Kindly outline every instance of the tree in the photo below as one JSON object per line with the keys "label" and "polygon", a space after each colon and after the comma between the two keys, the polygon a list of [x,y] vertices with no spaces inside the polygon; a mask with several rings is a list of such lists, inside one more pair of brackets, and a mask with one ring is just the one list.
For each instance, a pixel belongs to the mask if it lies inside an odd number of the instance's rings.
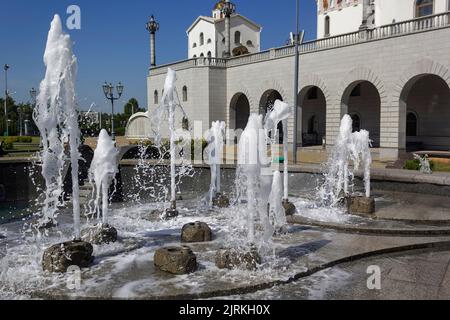
{"label": "tree", "polygon": [[124,114],[128,116],[128,117],[134,114],[135,113],[140,111],[139,106],[137,99],[133,98],[132,98],[125,104],[124,109]]}

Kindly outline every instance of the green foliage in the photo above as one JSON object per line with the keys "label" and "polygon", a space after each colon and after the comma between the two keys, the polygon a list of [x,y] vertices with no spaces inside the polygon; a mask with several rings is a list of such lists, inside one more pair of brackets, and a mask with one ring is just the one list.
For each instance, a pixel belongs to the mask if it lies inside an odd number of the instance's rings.
{"label": "green foliage", "polygon": [[124,106],[124,114],[130,116],[134,113],[139,112],[140,110],[139,106],[139,102],[135,98],[131,98]]}
{"label": "green foliage", "polygon": [[[416,159],[412,160],[407,160],[405,163],[404,169],[406,170],[419,171],[420,171],[420,161]],[[433,172],[435,168],[435,163],[432,161],[430,161],[430,167]]]}

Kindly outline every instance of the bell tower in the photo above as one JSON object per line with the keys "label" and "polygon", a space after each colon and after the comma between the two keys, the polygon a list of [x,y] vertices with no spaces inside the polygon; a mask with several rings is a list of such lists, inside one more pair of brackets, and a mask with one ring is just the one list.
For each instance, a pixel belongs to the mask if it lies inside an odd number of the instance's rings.
{"label": "bell tower", "polygon": [[226,1],[224,0],[222,0],[217,3],[216,4],[213,9],[212,13],[212,17],[215,19],[221,19],[225,18],[224,13],[223,15],[222,10]]}

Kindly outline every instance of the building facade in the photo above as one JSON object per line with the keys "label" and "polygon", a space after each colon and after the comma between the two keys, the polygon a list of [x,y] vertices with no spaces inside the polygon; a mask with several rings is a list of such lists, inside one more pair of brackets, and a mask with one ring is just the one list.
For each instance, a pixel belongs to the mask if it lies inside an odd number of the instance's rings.
{"label": "building facade", "polygon": [[[217,58],[194,58],[172,64],[150,68],[148,79],[149,112],[135,115],[128,125],[127,134],[130,138],[149,137],[149,118],[160,99],[168,66],[178,72],[177,88],[191,124],[196,120],[206,131],[213,120],[224,120],[230,129],[244,129],[250,113],[264,113],[277,98],[293,105],[297,93],[299,116],[297,138],[300,143],[299,148],[325,144],[330,147],[338,133],[340,121],[344,114],[350,114],[354,121],[354,130],[366,129],[370,132],[373,143],[375,160],[385,161],[396,160],[400,153],[409,150],[450,150],[450,40],[450,13],[445,10],[438,13],[424,9],[427,14],[417,18],[402,20],[396,15],[396,23],[382,24],[383,18],[377,16],[377,5],[391,2],[412,3],[415,10],[421,11],[426,0],[415,0],[346,1],[342,0],[335,3],[342,6],[341,12],[362,6],[370,7],[370,14],[358,18],[353,31],[343,30],[341,35],[320,36],[317,40],[304,43],[300,46],[300,84],[298,90],[294,90],[294,47],[287,46],[227,59]],[[288,132],[283,133],[286,142],[292,144],[294,119],[290,119]],[[323,2],[318,0],[318,19],[324,12]],[[434,0],[433,7],[442,4],[440,0]]]}

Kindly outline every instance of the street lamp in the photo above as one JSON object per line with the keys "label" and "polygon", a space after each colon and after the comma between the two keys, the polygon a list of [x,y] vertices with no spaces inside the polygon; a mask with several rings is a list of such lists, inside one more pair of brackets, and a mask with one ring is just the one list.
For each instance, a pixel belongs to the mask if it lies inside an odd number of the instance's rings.
{"label": "street lamp", "polygon": [[236,5],[232,3],[227,0],[223,5],[221,11],[222,13],[225,17],[225,34],[226,32],[225,47],[226,49],[224,57],[226,58],[230,58],[231,56],[231,47],[230,22],[230,18],[233,13],[235,13],[236,9]]}
{"label": "street lamp", "polygon": [[160,27],[159,23],[155,20],[154,16],[152,15],[149,20],[146,24],[146,29],[150,34],[150,45],[151,53],[150,51],[151,65],[152,67],[156,66],[156,58],[155,39],[155,35],[157,31],[158,31]]}
{"label": "street lamp", "polygon": [[30,91],[30,96],[33,102],[33,105],[37,104],[36,103],[37,96],[37,92],[35,88],[33,87]]}
{"label": "street lamp", "polygon": [[124,90],[124,86],[119,82],[116,87],[116,89],[118,96],[114,96],[114,88],[112,84],[108,84],[106,81],[102,87],[106,98],[111,101],[112,108],[111,123],[111,135],[113,140],[115,141],[115,137],[114,118],[114,101],[119,100],[122,95]]}
{"label": "street lamp", "polygon": [[8,121],[7,103],[8,93],[8,79],[7,75],[8,69],[11,67],[7,64],[4,65],[5,77],[5,93],[4,108],[5,116],[6,132],[6,136],[9,136]]}

